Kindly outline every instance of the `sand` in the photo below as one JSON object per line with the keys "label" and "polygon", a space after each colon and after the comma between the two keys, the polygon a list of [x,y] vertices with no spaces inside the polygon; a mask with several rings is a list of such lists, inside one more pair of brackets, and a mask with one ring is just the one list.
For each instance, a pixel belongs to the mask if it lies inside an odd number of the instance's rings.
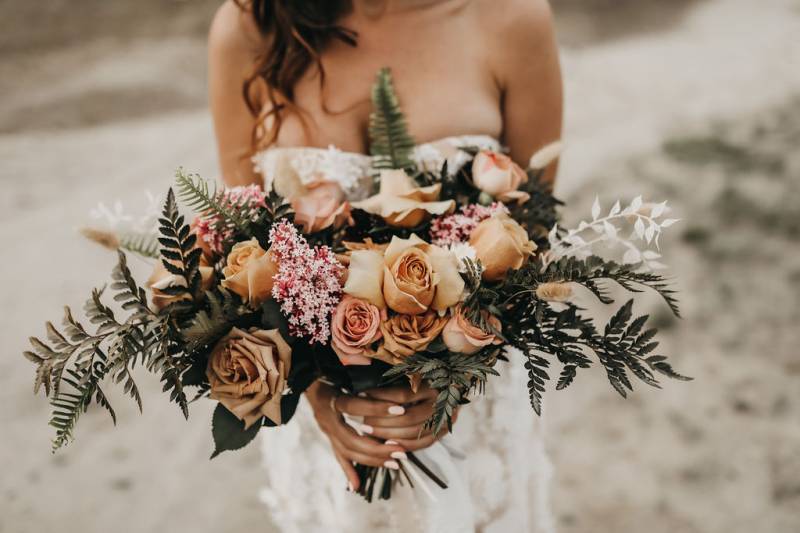
{"label": "sand", "polygon": [[[605,203],[637,194],[668,200],[681,220],[664,244],[667,260],[680,283],[685,319],[674,321],[657,299],[646,299],[638,309],[650,313],[663,332],[663,348],[680,370],[697,378],[693,383],[665,383],[661,392],[640,387],[628,401],[615,397],[599,368],[580,375],[573,390],[547,394],[545,407],[556,474],[553,492],[561,532],[752,532],[788,533],[800,530],[800,362],[797,351],[800,310],[800,154],[800,44],[800,4],[795,0],[710,0],[662,2],[638,0],[555,0],[567,92],[566,143],[558,191],[569,203],[567,223],[585,213],[597,193]],[[105,413],[91,409],[80,422],[76,442],[56,455],[50,455],[47,401],[31,395],[32,366],[20,356],[29,335],[42,333],[43,320],[57,320],[64,302],[79,309],[94,282],[105,280],[115,258],[75,235],[96,202],[123,199],[132,212],[145,204],[141,189],[162,190],[179,164],[213,178],[216,166],[210,120],[204,105],[204,32],[215,2],[148,1],[123,5],[91,0],[76,8],[61,0],[36,7],[0,0],[0,185],[1,301],[0,333],[5,342],[0,364],[0,465],[0,532],[60,532],[271,531],[269,518],[257,499],[261,466],[257,447],[208,462],[210,403],[195,403],[188,423],[159,393],[158,383],[140,373],[146,405],[142,417],[127,399],[114,398],[120,421],[115,429]]]}

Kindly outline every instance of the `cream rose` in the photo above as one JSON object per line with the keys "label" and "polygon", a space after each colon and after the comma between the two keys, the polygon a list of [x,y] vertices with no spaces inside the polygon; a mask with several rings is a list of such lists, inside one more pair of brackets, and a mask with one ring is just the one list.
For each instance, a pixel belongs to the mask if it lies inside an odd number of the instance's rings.
{"label": "cream rose", "polygon": [[475,249],[476,257],[480,260],[484,270],[482,276],[486,281],[498,281],[503,279],[509,269],[519,269],[530,255],[537,249],[536,244],[529,240],[527,233],[517,222],[504,213],[498,213],[481,222],[472,233],[469,243]]}
{"label": "cream rose", "polygon": [[295,212],[295,222],[303,227],[303,232],[308,234],[317,232],[330,227],[338,228],[345,224],[350,217],[350,207],[341,188],[337,183],[329,181],[316,181],[306,185],[304,191],[291,199],[290,203]]}
{"label": "cream rose", "polygon": [[383,334],[383,345],[379,351],[378,357],[390,364],[398,364],[404,358],[426,349],[430,344],[442,331],[448,321],[447,317],[439,317],[434,311],[429,311],[424,314],[418,315],[404,315],[400,314],[392,316],[389,320],[381,323],[381,330]]}
{"label": "cream rose", "polygon": [[[161,260],[159,260],[156,265],[151,275],[145,285],[151,289],[153,306],[157,309],[160,310],[172,303],[188,298],[188,294],[174,295],[168,294],[165,290],[170,287],[187,286],[184,277],[173,274],[166,269]],[[208,262],[205,255],[201,255],[200,260],[199,270],[201,277],[201,289],[205,291],[212,288],[214,280],[214,269]]]}
{"label": "cream rose", "polygon": [[[454,312],[453,316],[447,323],[442,332],[442,339],[449,350],[454,353],[473,354],[482,348],[491,344],[499,345],[503,342],[492,332],[487,332],[473,324],[469,320],[463,313],[463,309],[459,306]],[[484,319],[497,331],[501,331],[501,324],[497,317],[484,312]]]}
{"label": "cream rose", "polygon": [[380,193],[360,202],[353,203],[353,207],[383,217],[387,224],[398,227],[407,228],[414,228],[433,215],[441,215],[452,212],[456,206],[454,200],[438,201],[441,189],[441,184],[437,184],[426,187],[417,187],[403,170],[384,170],[380,176]]}
{"label": "cream rose", "polygon": [[228,255],[222,272],[225,277],[221,284],[226,288],[237,294],[251,305],[256,306],[270,298],[273,285],[273,278],[277,272],[278,266],[272,257],[271,253],[262,249],[255,238],[235,244]]}
{"label": "cream rose", "polygon": [[499,200],[508,203],[514,201],[521,203],[527,201],[530,197],[528,193],[518,190],[520,185],[527,182],[528,177],[524,170],[511,160],[511,158],[501,153],[487,150],[483,150],[477,154],[473,161],[472,168],[473,183],[477,188]]}
{"label": "cream rose", "polygon": [[210,386],[210,398],[217,400],[235,416],[244,422],[247,429],[265,416],[276,424],[281,424],[281,399],[291,367],[291,349],[277,330],[260,330],[254,327],[247,332],[234,327],[213,349],[208,361],[207,374]]}
{"label": "cream rose", "polygon": [[372,346],[382,337],[380,326],[381,322],[386,318],[386,313],[368,302],[346,294],[333,313],[331,324],[331,345],[334,351],[344,365],[367,365],[371,363],[371,358],[376,353]]}

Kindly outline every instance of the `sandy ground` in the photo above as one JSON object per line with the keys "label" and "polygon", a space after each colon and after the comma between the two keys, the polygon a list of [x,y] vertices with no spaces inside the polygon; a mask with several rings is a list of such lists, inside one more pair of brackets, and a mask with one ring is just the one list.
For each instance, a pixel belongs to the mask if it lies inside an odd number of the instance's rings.
{"label": "sandy ground", "polygon": [[[663,330],[664,348],[681,370],[698,378],[691,384],[666,383],[663,391],[641,390],[626,402],[614,396],[600,371],[586,372],[571,390],[546,397],[551,451],[556,467],[554,500],[562,532],[788,533],[800,531],[800,362],[797,351],[800,310],[800,65],[800,2],[729,0],[555,0],[567,91],[566,143],[559,190],[571,205],[567,222],[586,212],[596,193],[607,201],[640,193],[669,200],[682,221],[664,244],[683,293],[685,320],[673,321],[655,299],[642,304]],[[75,233],[97,201],[121,198],[133,210],[145,202],[140,189],[162,190],[179,164],[213,177],[216,165],[209,117],[204,107],[204,32],[216,2],[152,0],[133,2],[82,1],[80,10],[65,0],[40,3],[0,0],[0,238],[1,246],[0,334],[5,341],[0,364],[0,465],[0,532],[60,532],[271,531],[269,518],[257,501],[260,463],[256,447],[208,463],[210,404],[196,404],[188,424],[158,393],[158,383],[143,376],[145,415],[123,400],[116,403],[121,425],[114,429],[104,413],[89,411],[80,423],[77,443],[55,456],[50,455],[46,401],[31,396],[32,368],[20,355],[27,336],[41,333],[43,319],[56,319],[64,302],[79,308],[93,280],[105,280],[114,258],[79,239]]]}

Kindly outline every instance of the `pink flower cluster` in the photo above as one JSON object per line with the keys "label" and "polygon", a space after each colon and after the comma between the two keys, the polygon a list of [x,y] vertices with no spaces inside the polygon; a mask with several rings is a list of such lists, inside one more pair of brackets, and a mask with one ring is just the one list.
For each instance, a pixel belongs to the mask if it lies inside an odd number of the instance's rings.
{"label": "pink flower cluster", "polygon": [[330,317],[340,300],[342,292],[341,280],[344,273],[344,267],[337,260],[330,248],[326,246],[311,247],[293,225],[284,220],[272,227],[270,231],[270,251],[278,265],[278,271],[273,280],[272,296],[280,303],[282,312],[288,319],[290,333],[294,336],[307,336],[310,342],[326,343],[330,336]]}
{"label": "pink flower cluster", "polygon": [[446,246],[468,241],[471,234],[479,223],[497,213],[508,213],[507,208],[500,202],[495,202],[488,206],[477,204],[469,204],[461,207],[460,212],[435,218],[432,223],[430,234],[433,244],[440,246]]}
{"label": "pink flower cluster", "polygon": [[[219,203],[227,207],[249,214],[254,218],[258,216],[257,209],[266,208],[265,195],[258,185],[250,185],[248,186],[239,186],[225,189],[220,196]],[[216,214],[208,213],[197,217],[193,223],[194,229],[198,239],[205,243],[210,250],[216,253],[223,253],[225,242],[232,237],[232,228],[228,227]]]}

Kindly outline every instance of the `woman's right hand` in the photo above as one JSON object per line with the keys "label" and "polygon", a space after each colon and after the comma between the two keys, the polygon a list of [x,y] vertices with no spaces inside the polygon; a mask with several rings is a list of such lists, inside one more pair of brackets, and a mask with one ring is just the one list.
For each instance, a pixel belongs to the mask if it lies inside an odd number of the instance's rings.
{"label": "woman's right hand", "polygon": [[[359,435],[344,419],[337,407],[338,394],[334,388],[321,382],[317,381],[307,389],[306,396],[314,412],[315,417],[320,428],[330,440],[334,454],[348,480],[351,490],[359,490],[359,477],[352,463],[359,463],[363,465],[396,469],[398,465],[395,459],[405,459],[405,451],[403,447],[389,441],[385,443],[367,435]],[[358,402],[358,412],[373,416],[394,416],[390,408],[398,406],[390,402],[365,398],[348,398],[349,405]],[[393,409],[399,415],[403,414],[403,409]]]}

